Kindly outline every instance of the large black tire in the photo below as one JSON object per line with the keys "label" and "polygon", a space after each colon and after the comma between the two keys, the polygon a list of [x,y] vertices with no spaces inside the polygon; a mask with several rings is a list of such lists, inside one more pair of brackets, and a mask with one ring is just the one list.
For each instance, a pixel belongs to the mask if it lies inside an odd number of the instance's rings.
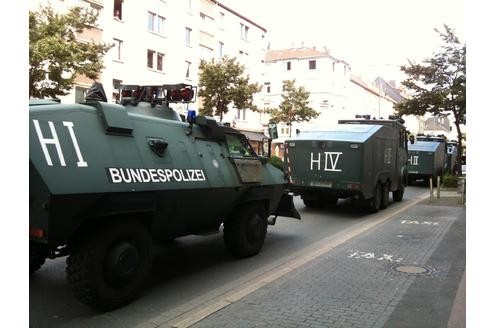
{"label": "large black tire", "polygon": [[86,233],[77,240],[71,249],[67,262],[66,272],[68,281],[71,286],[74,296],[81,302],[99,310],[110,310],[125,305],[134,299],[142,287],[148,276],[152,262],[152,245],[150,235],[146,227],[138,222],[127,221],[121,222],[108,223]]}
{"label": "large black tire", "polygon": [[29,268],[30,274],[32,274],[38,270],[44,263],[48,255],[48,251],[46,245],[39,243],[31,241],[29,243]]}
{"label": "large black tire", "polygon": [[234,256],[241,258],[249,257],[258,254],[262,247],[266,236],[267,228],[267,214],[262,205],[258,203],[252,203],[238,207],[233,214],[224,224],[224,234],[223,236],[225,245],[228,251]]}
{"label": "large black tire", "polygon": [[393,191],[393,198],[394,202],[401,202],[403,198],[404,192],[404,186],[402,185],[400,185],[397,190]]}
{"label": "large black tire", "polygon": [[303,202],[306,207],[317,207],[321,206],[321,204],[319,200],[315,199],[311,199],[303,198]]}
{"label": "large black tire", "polygon": [[326,197],[324,203],[327,207],[333,207],[337,204],[338,200],[338,197],[330,196],[331,197]]}
{"label": "large black tire", "polygon": [[389,189],[390,191],[389,185],[390,184],[386,183],[382,185],[382,193],[380,205],[380,209],[385,209],[388,207],[389,203]]}
{"label": "large black tire", "polygon": [[369,209],[371,213],[377,213],[380,208],[381,204],[382,190],[381,183],[379,182],[378,181],[375,187],[374,196],[369,202]]}

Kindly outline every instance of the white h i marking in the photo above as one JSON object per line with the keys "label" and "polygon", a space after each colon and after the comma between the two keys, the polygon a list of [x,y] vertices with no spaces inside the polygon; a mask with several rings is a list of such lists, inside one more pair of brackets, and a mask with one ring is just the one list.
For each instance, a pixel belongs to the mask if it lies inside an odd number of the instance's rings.
{"label": "white h i marking", "polygon": [[[59,159],[62,166],[66,166],[65,160],[63,154],[56,130],[52,121],[48,121],[48,125],[49,125],[52,136],[52,138],[44,138],[41,131],[38,120],[33,120],[34,125],[48,166],[54,166],[50,156],[46,144],[54,144],[56,148]],[[87,162],[83,159],[73,128],[74,125],[73,122],[69,122],[63,121],[63,125],[68,129],[70,137],[78,159],[77,166],[80,167],[88,167]]]}
{"label": "white h i marking", "polygon": [[52,138],[51,139],[43,137],[38,121],[33,119],[33,121],[44,155],[47,162],[48,166],[53,166],[53,164],[46,145],[49,144],[54,144],[56,148],[59,159],[62,166],[66,166],[65,161],[58,138],[53,122],[49,121],[48,122],[49,127],[52,134]]}
{"label": "white h i marking", "polygon": [[86,167],[88,166],[87,162],[85,162],[83,158],[74,132],[73,130],[73,126],[74,126],[73,122],[65,122],[64,120],[63,125],[68,128],[74,148],[75,148],[78,159],[77,166],[80,167]]}

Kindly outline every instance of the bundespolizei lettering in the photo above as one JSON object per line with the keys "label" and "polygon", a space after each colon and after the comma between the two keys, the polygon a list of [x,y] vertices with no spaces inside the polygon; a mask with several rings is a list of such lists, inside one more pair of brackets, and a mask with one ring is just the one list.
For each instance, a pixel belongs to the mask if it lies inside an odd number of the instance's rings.
{"label": "bundespolizei lettering", "polygon": [[137,168],[106,168],[107,175],[111,183],[154,183],[177,182],[199,182],[207,180],[205,173],[202,169],[177,169]]}

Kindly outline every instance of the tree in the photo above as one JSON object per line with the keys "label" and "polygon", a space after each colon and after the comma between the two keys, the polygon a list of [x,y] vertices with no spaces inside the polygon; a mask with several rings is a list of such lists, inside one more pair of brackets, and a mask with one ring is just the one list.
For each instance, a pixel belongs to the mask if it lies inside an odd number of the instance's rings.
{"label": "tree", "polygon": [[232,102],[236,108],[242,109],[247,108],[256,111],[257,107],[253,103],[253,94],[261,91],[261,86],[256,83],[249,83],[249,76],[244,76],[245,67],[237,62],[235,58],[224,57],[217,62],[213,59],[209,62],[202,59],[200,63],[199,86],[198,96],[202,97],[203,107],[199,110],[199,114],[211,116],[215,115],[220,116],[220,122],[223,118],[223,114],[228,112],[228,107]]}
{"label": "tree", "polygon": [[395,107],[397,115],[423,115],[428,112],[436,116],[447,116],[451,113],[454,118],[454,123],[456,127],[459,150],[457,158],[457,165],[459,168],[463,149],[462,142],[463,136],[459,125],[466,123],[466,45],[461,43],[450,27],[444,25],[445,32],[435,29],[442,39],[444,43],[440,52],[434,54],[432,58],[424,59],[423,65],[414,63],[410,61],[408,66],[402,66],[401,70],[406,73],[409,77],[401,83],[408,89],[412,91],[412,97],[396,105]]}
{"label": "tree", "polygon": [[55,13],[51,6],[46,6],[35,12],[29,11],[29,96],[39,98],[49,97],[54,98],[61,95],[66,95],[73,85],[77,75],[84,75],[91,79],[96,79],[103,68],[103,56],[112,46],[93,42],[82,42],[77,40],[77,34],[83,33],[83,30],[95,24],[98,14],[81,7],[73,7],[64,14]]}
{"label": "tree", "polygon": [[286,80],[283,85],[283,89],[285,92],[282,96],[283,99],[279,107],[266,110],[271,116],[270,122],[275,123],[282,122],[289,126],[289,136],[291,136],[292,126],[293,122],[299,122],[308,121],[319,116],[320,113],[308,106],[309,102],[309,93],[302,87],[295,87],[295,80]]}

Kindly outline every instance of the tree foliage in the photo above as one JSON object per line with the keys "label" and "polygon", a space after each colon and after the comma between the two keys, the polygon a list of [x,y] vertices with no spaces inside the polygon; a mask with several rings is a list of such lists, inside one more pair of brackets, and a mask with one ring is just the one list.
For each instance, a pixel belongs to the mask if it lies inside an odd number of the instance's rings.
{"label": "tree foliage", "polygon": [[271,116],[270,121],[274,123],[282,122],[289,126],[289,135],[291,135],[292,125],[295,122],[301,122],[308,121],[319,116],[320,113],[308,106],[309,102],[309,93],[302,87],[296,87],[295,80],[285,80],[283,86],[284,94],[281,95],[283,99],[279,107],[266,110]]}
{"label": "tree foliage", "polygon": [[227,113],[229,109],[228,106],[233,103],[236,108],[242,109],[247,108],[256,111],[257,107],[253,103],[253,95],[261,90],[261,86],[256,83],[249,83],[249,76],[244,76],[245,67],[237,62],[235,58],[223,57],[219,62],[213,59],[210,61],[201,60],[200,64],[199,85],[199,90],[198,94],[202,99],[203,107],[199,109],[199,114],[211,116],[215,115],[220,116],[220,122],[223,118],[223,114]]}
{"label": "tree foliage", "polygon": [[49,6],[45,6],[36,11],[29,11],[29,96],[37,98],[54,97],[62,95],[66,95],[73,85],[77,75],[84,75],[91,79],[96,79],[103,68],[103,56],[111,47],[101,43],[81,41],[77,39],[77,35],[83,32],[83,30],[95,24],[97,18],[97,14],[87,9],[80,7],[73,7],[63,14],[57,13]]}
{"label": "tree foliage", "polygon": [[450,27],[444,24],[444,32],[434,29],[440,36],[444,43],[440,51],[434,54],[432,58],[425,59],[422,64],[416,64],[410,61],[408,65],[402,66],[400,69],[408,75],[407,79],[401,83],[412,93],[412,97],[394,106],[398,115],[423,115],[427,112],[437,116],[447,116],[452,113],[457,131],[459,148],[458,159],[458,165],[462,154],[462,133],[459,125],[466,123],[466,45],[461,43]]}

